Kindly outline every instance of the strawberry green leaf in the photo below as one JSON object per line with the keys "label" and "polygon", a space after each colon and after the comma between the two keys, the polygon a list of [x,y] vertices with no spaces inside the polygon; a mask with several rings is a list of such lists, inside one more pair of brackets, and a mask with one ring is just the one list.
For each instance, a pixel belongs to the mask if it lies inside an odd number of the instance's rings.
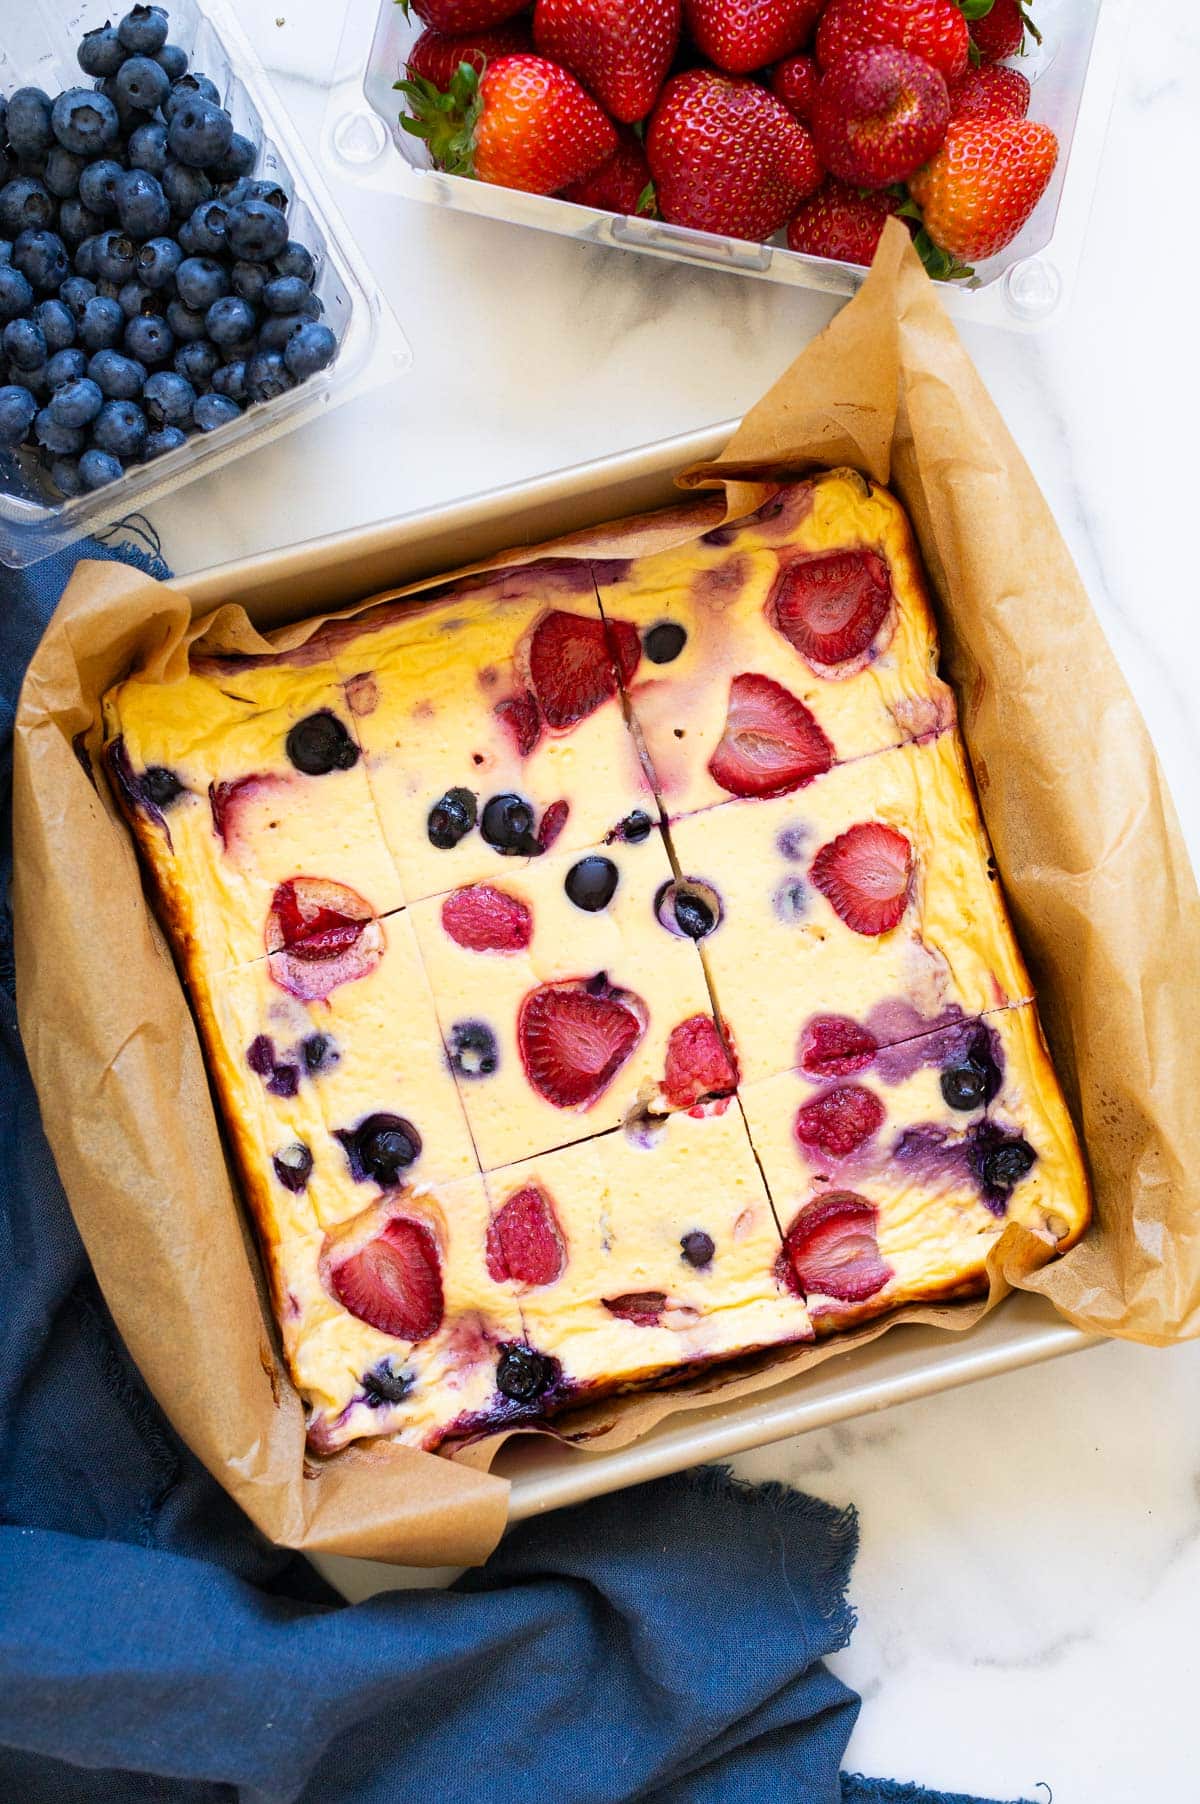
{"label": "strawberry green leaf", "polygon": [[995,0],[957,0],[957,4],[968,22],[974,22],[988,15],[992,9]]}
{"label": "strawberry green leaf", "polygon": [[638,197],[635,209],[635,216],[656,217],[658,212],[656,189],[653,181],[648,181]]}
{"label": "strawberry green leaf", "polygon": [[932,279],[944,281],[968,280],[974,277],[974,270],[934,243],[923,226],[915,235],[913,242],[924,266]]}
{"label": "strawberry green leaf", "polygon": [[470,64],[461,63],[455,71],[447,91],[441,92],[427,79],[420,76],[395,82],[394,87],[405,95],[410,110],[400,118],[401,128],[426,141],[433,164],[448,173],[473,177],[474,136],[482,106],[477,73]]}

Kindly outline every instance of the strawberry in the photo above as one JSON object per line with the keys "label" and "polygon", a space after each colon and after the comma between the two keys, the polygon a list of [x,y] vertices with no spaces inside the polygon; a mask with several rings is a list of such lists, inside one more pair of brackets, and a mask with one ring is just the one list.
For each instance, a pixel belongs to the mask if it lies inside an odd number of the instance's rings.
{"label": "strawberry", "polygon": [[844,1084],[826,1091],[799,1108],[794,1123],[794,1135],[802,1145],[814,1148],[832,1158],[848,1156],[879,1130],[885,1117],[884,1106],[874,1093],[857,1084]]}
{"label": "strawberry", "polygon": [[878,1049],[876,1038],[863,1026],[849,1017],[833,1015],[814,1016],[802,1030],[798,1051],[798,1062],[804,1071],[813,1077],[843,1077],[852,1075],[870,1065]]}
{"label": "strawberry", "polygon": [[854,550],[798,559],[784,566],[763,607],[767,619],[818,675],[850,675],[864,663],[891,609],[892,594],[889,566],[876,552]]}
{"label": "strawberry", "polygon": [[489,1274],[496,1283],[512,1281],[531,1286],[540,1286],[556,1282],[565,1269],[567,1255],[562,1233],[551,1200],[533,1184],[518,1191],[505,1202],[489,1225],[486,1240],[486,1261]]}
{"label": "strawberry", "polygon": [[647,116],[669,71],[679,37],[682,0],[537,0],[534,16],[534,37],[538,52],[569,69],[589,88],[610,116],[628,125]]}
{"label": "strawberry", "polygon": [[950,83],[951,118],[1024,118],[1027,114],[1031,96],[1031,87],[1027,78],[1017,69],[988,65],[981,67],[970,67],[957,81]]}
{"label": "strawberry", "polygon": [[616,127],[573,76],[557,64],[535,55],[516,53],[491,61],[480,76],[471,65],[459,65],[445,93],[420,77],[395,84],[405,94],[410,111],[399,120],[403,128],[426,142],[433,164],[451,174],[474,176],[487,183],[548,195],[590,175],[617,147]]}
{"label": "strawberry", "polygon": [[781,226],[799,201],[819,183],[820,170],[809,134],[775,98],[756,84],[697,69],[674,77],[665,88],[648,130],[647,151],[663,219],[698,229],[762,242]]}
{"label": "strawberry", "polygon": [[569,815],[570,805],[568,801],[559,799],[549,805],[544,812],[537,834],[537,843],[539,852],[544,853],[550,849],[560,835]]}
{"label": "strawberry", "polygon": [[934,66],[948,83],[967,68],[970,40],[966,18],[954,0],[830,0],[821,17],[816,37],[816,56],[824,71],[844,55],[873,46],[886,46],[910,52]]}
{"label": "strawberry", "polygon": [[486,30],[511,18],[521,11],[527,0],[410,0],[411,9],[423,24],[445,34],[461,34]]}
{"label": "strawberry", "polygon": [[875,937],[896,927],[908,904],[912,874],[912,848],[907,838],[897,830],[878,821],[858,823],[820,849],[813,860],[809,876],[845,924],[861,935]]}
{"label": "strawberry", "polygon": [[527,690],[496,703],[493,711],[512,732],[518,753],[523,757],[529,756],[536,747],[541,735],[541,717],[536,698]]}
{"label": "strawberry", "polygon": [[1040,44],[1041,35],[1019,0],[993,0],[993,4],[983,16],[971,21],[970,36],[982,64],[988,64],[1023,53],[1025,30]]}
{"label": "strawberry", "polygon": [[949,119],[949,96],[944,78],[931,64],[910,52],[882,45],[847,53],[828,66],[822,78],[812,112],[812,132],[819,157],[830,172],[856,187],[881,188],[903,180],[928,160],[942,142]]}
{"label": "strawberry", "polygon": [[385,943],[383,930],[366,900],[349,887],[330,880],[297,876],[279,885],[273,894],[264,935],[272,981],[304,1001],[325,999],[338,985],[365,977],[381,959]]}
{"label": "strawberry", "polygon": [[397,1215],[363,1248],[329,1267],[329,1283],[334,1296],[351,1314],[385,1334],[413,1343],[426,1339],[442,1325],[444,1307],[439,1255],[433,1234],[423,1222]]}
{"label": "strawberry", "polygon": [[798,53],[791,56],[778,63],[771,72],[770,90],[802,124],[808,124],[821,73],[814,57],[806,53]]}
{"label": "strawberry", "polygon": [[1051,128],[1025,119],[967,119],[952,124],[938,153],[910,179],[910,193],[922,209],[924,230],[934,245],[963,263],[988,258],[1010,243],[1029,218],[1048,185],[1057,160],[1058,142]]}
{"label": "strawberry", "polygon": [[586,1109],[602,1095],[643,1037],[647,1018],[644,1005],[633,993],[615,989],[601,973],[597,978],[544,985],[530,992],[521,1002],[517,1020],[518,1045],[527,1078],[536,1092],[558,1108]]}
{"label": "strawberry", "polygon": [[527,948],[532,940],[533,922],[530,908],[518,898],[489,884],[481,883],[457,889],[444,898],[441,910],[442,926],[450,938],[465,949],[481,952],[515,952]]}
{"label": "strawberry", "polygon": [[777,1271],[782,1280],[804,1297],[812,1292],[846,1302],[861,1302],[878,1292],[894,1274],[880,1256],[875,1229],[877,1210],[866,1199],[851,1191],[832,1191],[800,1211],[788,1229]]}
{"label": "strawberry", "polygon": [[687,1109],[710,1097],[727,1095],[736,1089],[739,1073],[711,1017],[700,1013],[676,1025],[669,1036],[665,1061],[664,1091],[671,1108]]}
{"label": "strawberry", "polygon": [[617,1297],[601,1299],[604,1308],[616,1317],[642,1327],[656,1326],[667,1305],[666,1294],[657,1290],[637,1293],[627,1293]]}
{"label": "strawberry", "polygon": [[749,74],[801,47],[808,41],[825,0],[685,0],[686,21],[698,49],[718,68],[733,74]]}
{"label": "strawberry", "polygon": [[481,75],[487,62],[507,54],[529,50],[531,34],[524,23],[515,21],[490,30],[479,30],[452,35],[430,28],[424,29],[410,50],[405,72],[409,79],[423,78],[440,91],[448,88],[459,65],[466,61]]}
{"label": "strawberry", "polygon": [[743,673],[732,678],[726,721],[722,736],[707,765],[713,780],[733,796],[762,798],[782,796],[799,788],[832,766],[835,756],[834,747],[805,705],[782,685],[764,675]]}
{"label": "strawberry", "polygon": [[828,176],[819,189],[802,203],[787,227],[787,242],[791,250],[812,256],[835,259],[864,266],[871,264],[884,225],[900,204],[898,197],[886,192],[864,193]]}
{"label": "strawberry", "polygon": [[[566,731],[617,694],[620,678],[629,679],[641,654],[636,629],[623,622],[607,623],[598,618],[583,616],[556,609],[543,616],[534,630],[527,652],[530,680],[548,727]],[[612,637],[605,627],[611,623]]]}
{"label": "strawberry", "polygon": [[650,172],[641,140],[631,131],[622,131],[615,153],[591,175],[563,190],[563,198],[584,205],[619,214],[652,216],[656,209]]}

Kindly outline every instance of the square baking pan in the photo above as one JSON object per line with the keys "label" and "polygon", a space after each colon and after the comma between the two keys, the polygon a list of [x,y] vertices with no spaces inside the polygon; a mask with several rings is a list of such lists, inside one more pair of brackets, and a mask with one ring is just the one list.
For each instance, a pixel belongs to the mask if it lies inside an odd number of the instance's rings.
{"label": "square baking pan", "polygon": [[[593,1453],[566,1446],[547,1436],[517,1436],[506,1443],[494,1470],[511,1481],[510,1520],[516,1520],[881,1408],[1097,1344],[1103,1338],[1076,1330],[1035,1294],[1016,1294],[961,1336],[908,1324],[764,1392],[723,1402],[711,1399],[668,1418],[631,1446]],[[199,614],[232,600],[245,608],[259,628],[268,629],[491,556],[680,500],[674,475],[693,462],[717,457],[736,427],[731,421],[553,473],[535,481],[491,490],[438,509],[412,514],[176,579]]]}

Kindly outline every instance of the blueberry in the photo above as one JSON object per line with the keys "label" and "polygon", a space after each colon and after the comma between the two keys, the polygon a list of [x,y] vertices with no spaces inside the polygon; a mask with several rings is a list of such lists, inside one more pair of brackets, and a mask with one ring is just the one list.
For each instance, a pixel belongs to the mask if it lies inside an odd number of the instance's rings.
{"label": "blueberry", "polygon": [[481,819],[482,837],[501,854],[509,856],[533,856],[540,850],[534,831],[534,812],[530,804],[517,794],[505,793],[489,799],[484,808]]}
{"label": "blueberry", "polygon": [[234,257],[257,262],[268,262],[280,254],[288,241],[287,223],[283,213],[264,198],[247,197],[231,208],[226,227],[227,242]]}
{"label": "blueberry", "polygon": [[118,91],[128,106],[146,114],[154,114],[166,99],[171,89],[169,77],[156,60],[149,56],[133,55],[125,61],[114,78]]}
{"label": "blueberry", "polygon": [[653,829],[653,822],[649,814],[642,810],[635,810],[621,821],[612,836],[628,843],[641,843],[648,838]]}
{"label": "blueberry", "polygon": [[[167,322],[177,339],[185,344],[204,339],[206,334],[205,312],[187,306],[177,297],[169,302],[166,311]],[[213,368],[219,359],[215,358]]]}
{"label": "blueberry", "polygon": [[299,278],[310,289],[316,280],[316,265],[313,257],[307,246],[296,240],[289,240],[275,260],[274,267],[279,276]]}
{"label": "blueberry", "polygon": [[204,172],[169,157],[160,177],[161,184],[176,218],[188,219],[198,206],[213,195],[213,184]]}
{"label": "blueberry", "polygon": [[86,435],[82,429],[61,423],[46,407],[35,416],[34,430],[38,446],[57,455],[76,455],[83,450],[86,443]]}
{"label": "blueberry", "polygon": [[653,663],[661,665],[671,662],[679,656],[687,640],[687,633],[684,627],[675,622],[661,622],[649,629],[643,637],[643,648],[648,659]]}
{"label": "blueberry", "polygon": [[556,1365],[553,1360],[520,1343],[512,1343],[502,1348],[498,1362],[496,1384],[501,1394],[516,1402],[530,1402],[551,1387],[557,1376]]}
{"label": "blueberry", "polygon": [[354,767],[360,756],[359,748],[340,718],[331,709],[320,709],[296,722],[289,731],[285,744],[287,756],[294,767],[305,775],[321,776],[337,770],[348,770]]}
{"label": "blueberry", "polygon": [[253,335],[255,323],[255,312],[246,302],[235,296],[226,296],[215,301],[209,308],[206,315],[206,324],[208,335],[212,342],[220,347],[241,344]]}
{"label": "blueberry", "polygon": [[45,300],[35,308],[33,317],[43,333],[50,354],[69,347],[75,342],[77,326],[74,315],[61,298]]}
{"label": "blueberry", "polygon": [[143,452],[144,460],[149,461],[176,449],[187,443],[186,433],[177,426],[165,426],[154,430],[148,434]]}
{"label": "blueberry", "polygon": [[175,240],[166,236],[159,236],[149,240],[140,247],[137,260],[137,277],[149,290],[158,291],[173,286],[175,274],[183,259],[182,252]]}
{"label": "blueberry", "polygon": [[78,472],[85,490],[96,490],[121,477],[123,473],[123,466],[118,458],[103,450],[92,448],[80,455]]}
{"label": "blueberry", "polygon": [[415,1375],[410,1371],[398,1370],[389,1359],[384,1359],[362,1376],[361,1382],[365,1400],[370,1409],[401,1402],[415,1385]]}
{"label": "blueberry", "polygon": [[86,32],[77,50],[77,60],[83,72],[94,78],[105,78],[115,74],[125,59],[126,51],[119,39],[117,31],[110,23]]}
{"label": "blueberry", "polygon": [[406,1119],[387,1113],[377,1113],[368,1117],[353,1130],[335,1130],[335,1136],[345,1148],[352,1175],[358,1181],[374,1180],[383,1188],[392,1188],[420,1154],[422,1146],[421,1138],[415,1127]]}
{"label": "blueberry", "polygon": [[47,155],[43,180],[50,193],[60,199],[65,199],[77,194],[80,175],[86,164],[85,156],[69,151],[59,144],[54,144]]}
{"label": "blueberry", "polygon": [[719,923],[721,916],[720,903],[714,890],[695,879],[671,880],[661,886],[655,898],[655,913],[660,923],[670,931],[697,940],[707,936]]}
{"label": "blueberry", "polygon": [[199,393],[206,389],[219,365],[220,359],[218,350],[206,340],[198,339],[184,344],[175,354],[173,369],[192,384]]}
{"label": "blueberry", "polygon": [[32,426],[37,410],[35,399],[24,387],[10,385],[0,387],[0,448],[11,449],[21,444]]}
{"label": "blueberry", "polygon": [[129,320],[124,337],[125,350],[131,358],[148,367],[152,367],[166,362],[172,355],[174,348],[174,336],[164,319],[156,315],[139,315]]}
{"label": "blueberry", "polygon": [[64,149],[77,157],[94,158],[116,145],[120,134],[120,121],[117,107],[105,93],[79,87],[62,92],[53,103],[51,122],[54,135]]}
{"label": "blueberry", "polygon": [[126,51],[137,56],[151,56],[161,50],[167,39],[168,15],[164,8],[153,5],[136,4],[120,21],[117,27],[117,34],[121,44]]}
{"label": "blueberry", "polygon": [[113,105],[117,114],[120,132],[127,138],[140,126],[152,122],[151,114],[131,102],[121,84],[119,74],[109,77],[97,84],[98,91]]}
{"label": "blueberry", "polygon": [[471,1080],[492,1075],[498,1069],[499,1055],[495,1034],[484,1022],[473,1019],[455,1023],[451,1026],[447,1040],[447,1054],[452,1070],[462,1077]]}
{"label": "blueberry", "polygon": [[980,1171],[984,1184],[991,1190],[1007,1193],[1029,1172],[1036,1160],[1036,1153],[1022,1137],[1015,1137],[992,1144],[984,1153],[980,1165]]}
{"label": "blueberry", "polygon": [[13,246],[12,263],[27,279],[35,290],[55,292],[70,272],[70,260],[62,240],[56,233],[46,229],[31,229],[19,234]]}
{"label": "blueberry", "polygon": [[168,123],[182,106],[199,99],[203,99],[219,107],[221,99],[220,92],[215,83],[201,72],[193,70],[186,73],[172,84],[171,93],[163,108]]}
{"label": "blueberry", "polygon": [[123,334],[125,323],[123,311],[117,301],[97,294],[86,302],[79,324],[79,341],[88,351],[95,352],[115,346]]}
{"label": "blueberry", "polygon": [[711,1264],[715,1251],[715,1244],[710,1235],[703,1231],[695,1230],[687,1233],[681,1238],[680,1244],[683,1260],[694,1268],[701,1269]]}
{"label": "blueberry", "polygon": [[283,1187],[293,1193],[302,1192],[306,1186],[313,1168],[313,1157],[310,1149],[300,1141],[286,1146],[273,1156],[272,1164],[275,1175]]}
{"label": "blueberry", "polygon": [[8,372],[9,381],[14,385],[27,389],[31,394],[40,399],[49,394],[49,386],[46,374],[47,364],[41,363],[26,370],[15,364],[11,365]]}
{"label": "blueberry", "polygon": [[142,364],[112,348],[105,348],[97,352],[89,361],[88,376],[99,387],[106,398],[112,400],[133,400],[142,392],[147,373]]}
{"label": "blueberry", "polygon": [[180,300],[187,308],[206,313],[214,302],[229,292],[229,278],[224,267],[211,256],[189,256],[182,261],[176,272],[176,291]]}
{"label": "blueberry", "polygon": [[140,169],[160,179],[167,163],[167,142],[165,125],[158,121],[153,120],[136,128],[130,136],[126,151],[130,169]]}
{"label": "blueberry", "polygon": [[212,199],[201,203],[179,230],[179,242],[188,256],[220,256],[225,250],[225,228],[228,209],[222,200]]}
{"label": "blueberry", "polygon": [[11,266],[11,259],[12,245],[9,240],[0,238],[0,266]]}
{"label": "blueberry", "polygon": [[98,384],[90,378],[83,376],[65,383],[53,390],[46,412],[54,419],[65,426],[79,428],[88,425],[100,413],[105,398]]}
{"label": "blueberry", "polygon": [[432,845],[438,849],[452,849],[475,827],[477,818],[477,803],[475,795],[467,788],[455,787],[446,792],[431,808],[427,820],[427,834]]}
{"label": "blueberry", "polygon": [[60,209],[58,227],[59,234],[67,248],[75,253],[74,261],[77,271],[79,267],[78,251],[85,241],[99,235],[103,229],[103,221],[87,209],[78,197],[71,197],[63,202]]}
{"label": "blueberry", "polygon": [[141,408],[128,399],[107,400],[92,426],[93,443],[98,448],[124,459],[135,458],[141,453],[147,436],[147,422]]}
{"label": "blueberry", "polygon": [[47,356],[46,340],[40,327],[30,318],[18,318],[10,321],[5,327],[2,336],[3,349],[14,369],[25,371],[34,370],[45,364]]}
{"label": "blueberry", "polygon": [[337,354],[337,342],[331,330],[322,324],[307,320],[288,341],[283,354],[287,367],[298,382],[303,381],[329,366]]}
{"label": "blueberry", "polygon": [[[219,163],[228,150],[233,134],[232,123],[227,113],[212,100],[198,94],[190,95],[168,113],[168,143],[172,155],[184,164],[203,169]],[[179,88],[191,78],[186,77],[171,91],[173,100]]]}
{"label": "blueberry", "polygon": [[123,172],[116,185],[115,195],[119,222],[125,233],[134,239],[143,240],[162,235],[170,225],[170,206],[157,177],[139,166]]}
{"label": "blueberry", "polygon": [[102,217],[116,214],[116,190],[117,184],[124,172],[120,164],[110,158],[101,158],[89,163],[82,172],[79,183],[79,197],[89,211]]}
{"label": "blueberry", "polygon": [[276,275],[266,283],[262,296],[262,304],[270,314],[289,314],[301,311],[309,297],[309,286],[298,277]]}
{"label": "blueberry", "polygon": [[97,267],[99,276],[119,285],[131,279],[136,272],[137,247],[133,240],[121,231],[111,229],[100,235],[97,250]]}
{"label": "blueberry", "polygon": [[41,180],[32,175],[16,175],[0,189],[0,233],[14,239],[22,230],[49,227],[54,220],[56,212],[54,198]]}
{"label": "blueberry", "polygon": [[606,908],[617,890],[618,870],[614,862],[605,856],[593,854],[580,859],[568,871],[564,886],[568,899],[579,909],[586,912],[597,912]]}
{"label": "blueberry", "polygon": [[187,54],[180,46],[168,43],[162,46],[155,54],[155,59],[166,73],[173,86],[187,73],[188,59]]}
{"label": "blueberry", "polygon": [[224,198],[231,208],[248,199],[262,199],[282,213],[286,213],[289,203],[288,193],[277,182],[268,178],[245,177],[238,180],[226,191]]}
{"label": "blueberry", "polygon": [[988,1030],[982,1025],[974,1036],[967,1052],[948,1063],[940,1073],[940,1085],[943,1097],[949,1107],[955,1110],[968,1111],[984,1106],[998,1093],[1002,1082],[1001,1073],[992,1055]]}
{"label": "blueberry", "polygon": [[73,498],[83,493],[83,484],[79,469],[78,458],[71,456],[61,456],[52,460],[49,473],[51,482],[61,495],[67,498]]}
{"label": "blueberry", "polygon": [[245,261],[235,261],[231,269],[231,280],[233,292],[253,306],[259,305],[269,277],[269,272],[263,265]]}
{"label": "blueberry", "polygon": [[77,347],[72,347],[56,353],[49,358],[46,368],[46,380],[52,392],[71,382],[77,381],[86,375],[88,359],[86,352]]}
{"label": "blueberry", "polygon": [[[21,159],[36,160],[48,151],[54,139],[51,123],[51,99],[45,92],[35,87],[22,87],[8,98],[7,121],[8,141],[13,152]],[[68,144],[67,148],[77,148]]]}
{"label": "blueberry", "polygon": [[20,271],[8,265],[0,265],[0,320],[11,320],[28,312],[34,304],[33,291],[28,281]]}
{"label": "blueberry", "polygon": [[309,1074],[316,1074],[328,1066],[337,1062],[338,1056],[332,1037],[322,1033],[316,1033],[306,1037],[302,1043],[301,1050],[305,1067]]}
{"label": "blueberry", "polygon": [[116,298],[127,322],[145,313],[153,313],[159,311],[162,305],[162,299],[135,277],[120,286]]}
{"label": "blueberry", "polygon": [[271,315],[263,323],[258,335],[258,348],[265,352],[275,352],[283,354],[291,340],[307,322],[302,315],[295,313],[284,315]]}
{"label": "blueberry", "polygon": [[293,380],[285,365],[283,358],[278,352],[258,352],[247,361],[246,384],[248,396],[252,402],[262,402],[274,399],[293,386]]}
{"label": "blueberry", "polygon": [[215,431],[239,417],[243,409],[237,401],[218,393],[208,392],[198,398],[193,409],[193,421],[197,428],[204,432]]}
{"label": "blueberry", "polygon": [[246,367],[244,359],[220,367],[213,372],[211,379],[211,388],[216,393],[237,401],[244,401],[246,397],[245,374]]}
{"label": "blueberry", "polygon": [[185,377],[174,371],[157,371],[144,382],[143,405],[152,426],[182,426],[191,422],[192,409],[196,400],[196,391]]}

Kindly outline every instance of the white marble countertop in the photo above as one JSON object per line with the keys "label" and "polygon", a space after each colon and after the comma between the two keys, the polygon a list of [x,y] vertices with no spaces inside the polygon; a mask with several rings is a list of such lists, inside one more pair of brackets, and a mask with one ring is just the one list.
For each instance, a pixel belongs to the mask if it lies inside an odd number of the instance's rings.
{"label": "white marble countertop", "polygon": [[[861,1512],[863,1545],[852,1588],[860,1627],[836,1668],[866,1699],[847,1761],[855,1769],[992,1795],[1103,1804],[1194,1794],[1194,1621],[1200,1590],[1200,1346],[1165,1352],[1113,1345],[766,1449],[736,1462],[745,1477],[782,1477]],[[414,367],[401,381],[174,495],[152,515],[178,572],[426,506],[737,414],[760,393],[834,310],[821,296],[593,248],[339,185],[334,192],[412,342]],[[1194,855],[1200,854],[1200,749],[1189,672],[1200,669],[1200,621],[1189,427],[1200,411],[1195,324],[1200,252],[1180,196],[1197,148],[1200,42],[1193,12],[1168,0],[1145,0],[1124,63],[1074,303],[1036,336],[965,327],[964,338],[1049,498],[1156,739]],[[314,146],[344,9],[317,0],[242,0],[238,15]]]}

